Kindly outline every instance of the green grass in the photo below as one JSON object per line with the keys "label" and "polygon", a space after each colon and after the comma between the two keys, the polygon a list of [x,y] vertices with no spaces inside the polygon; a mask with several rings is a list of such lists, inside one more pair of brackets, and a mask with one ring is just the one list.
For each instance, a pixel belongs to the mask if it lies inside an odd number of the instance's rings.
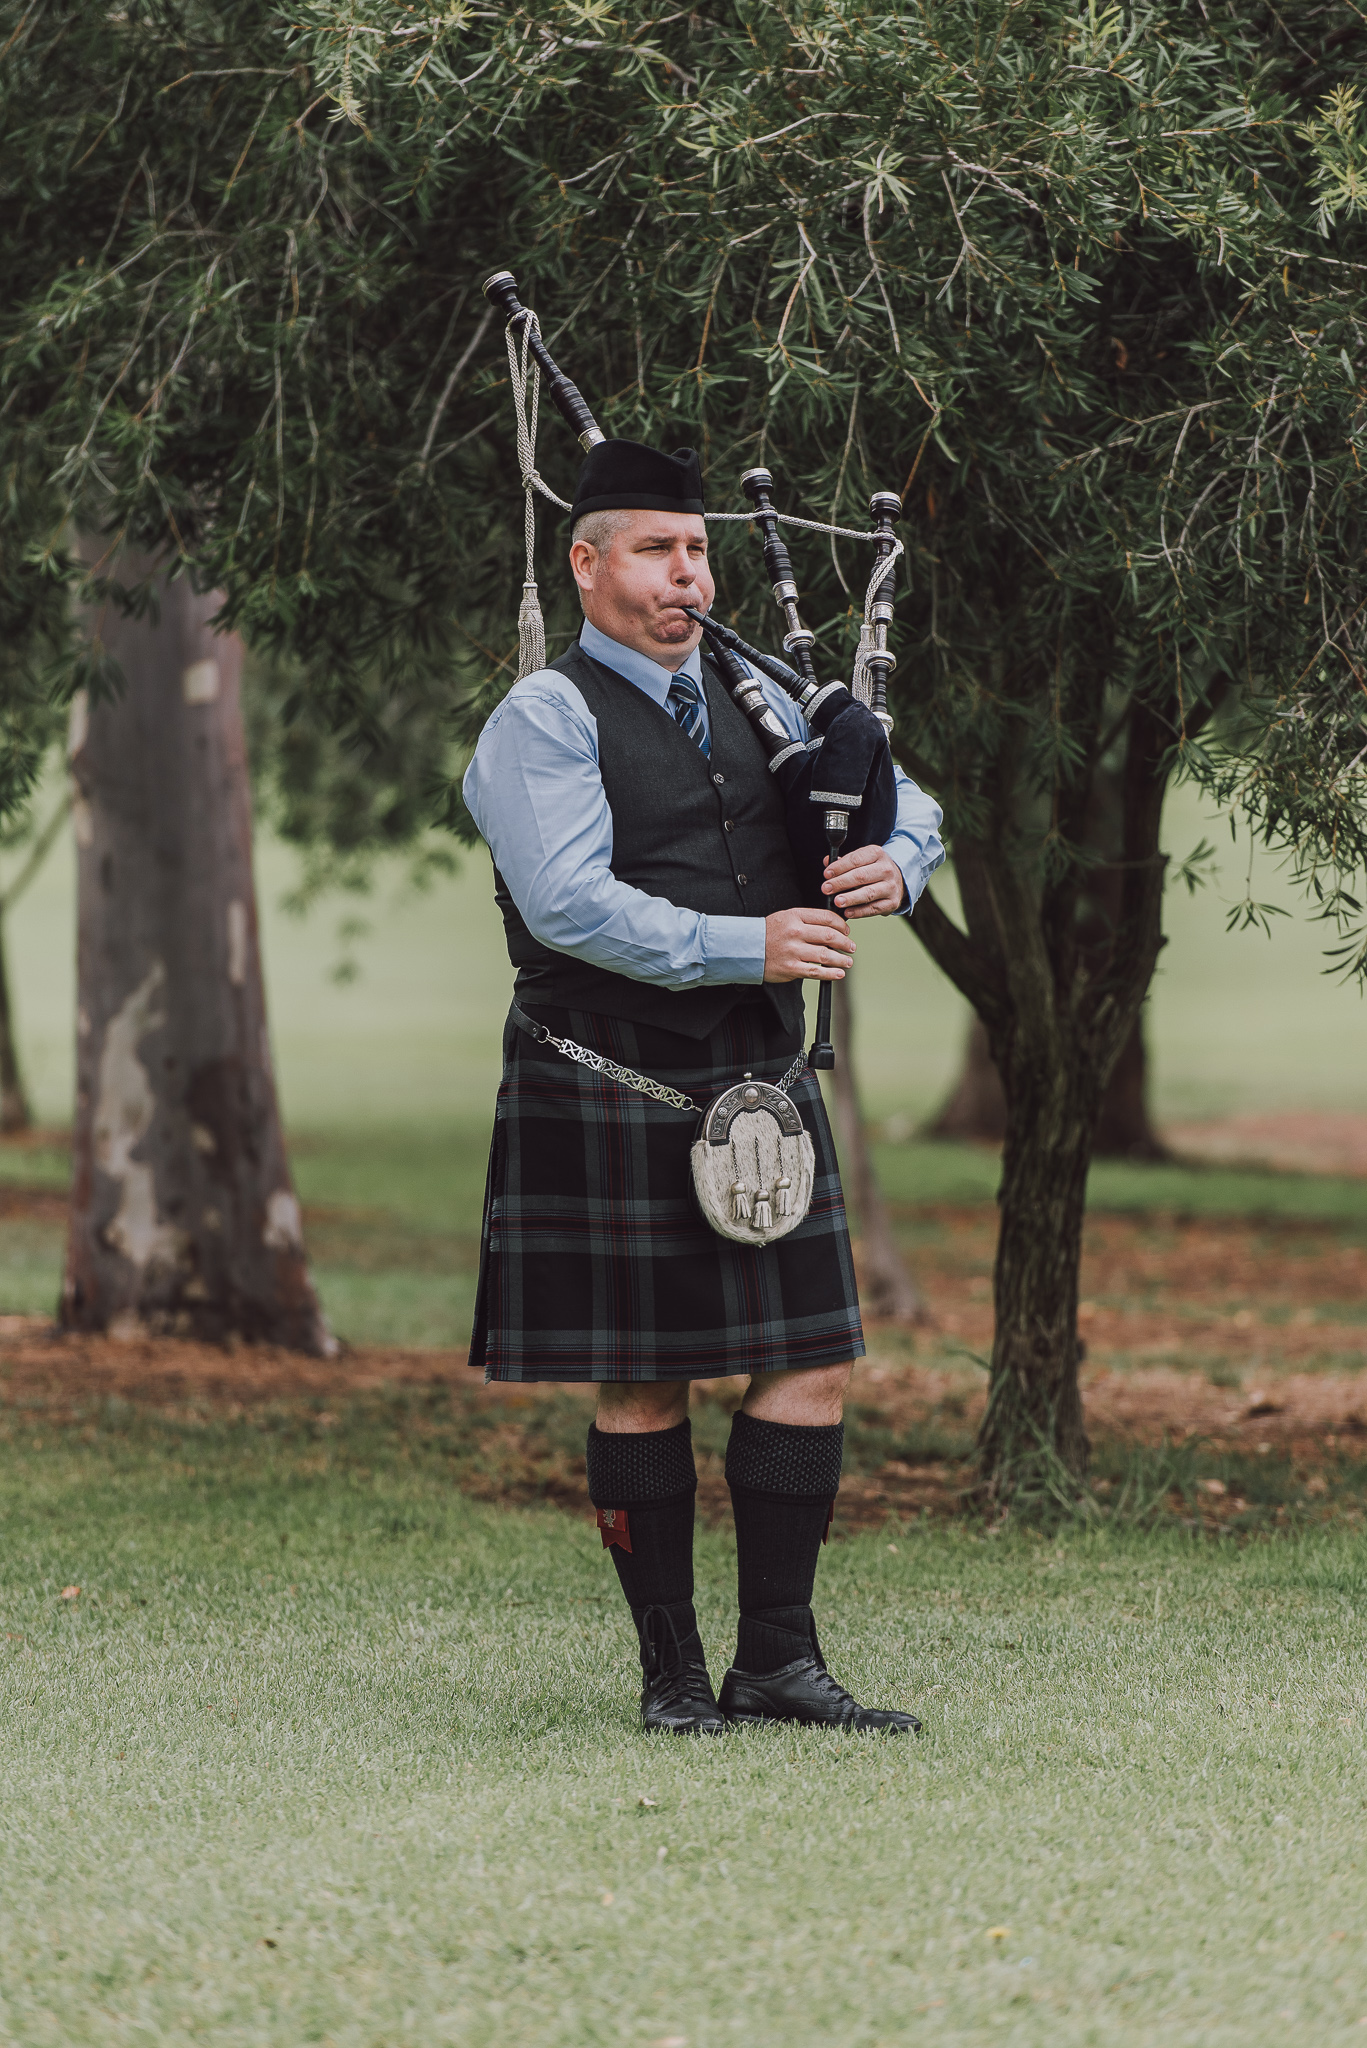
{"label": "green grass", "polygon": [[[5,1708],[0,1719],[0,2037],[33,2048],[144,2042],[391,2048],[391,2044],[807,2044],[1275,2044],[1335,2040],[1367,2014],[1364,1858],[1367,1541],[1341,1530],[1240,1546],[1110,1532],[1051,1540],[919,1527],[834,1544],[823,1559],[818,1602],[831,1663],[868,1697],[920,1705],[928,1727],[918,1743],[780,1730],[747,1732],[703,1747],[638,1734],[627,1627],[609,1565],[584,1520],[484,1507],[454,1493],[439,1458],[296,1427],[156,1431],[106,1415],[92,1442],[23,1425],[7,1446],[0,1533]],[[733,1549],[718,1532],[699,1539],[700,1612],[714,1662],[725,1660],[732,1624]]]}

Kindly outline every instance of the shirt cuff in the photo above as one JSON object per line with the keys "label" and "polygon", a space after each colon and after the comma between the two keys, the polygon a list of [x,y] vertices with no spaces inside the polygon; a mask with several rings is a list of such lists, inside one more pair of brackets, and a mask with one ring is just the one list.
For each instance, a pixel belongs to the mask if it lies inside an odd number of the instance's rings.
{"label": "shirt cuff", "polygon": [[903,877],[906,889],[906,900],[895,915],[909,917],[928,879],[921,851],[912,841],[898,844],[895,840],[886,844],[884,849],[893,860]]}
{"label": "shirt cuff", "polygon": [[704,915],[703,922],[704,986],[732,983],[757,984],[763,983],[766,927],[764,918]]}

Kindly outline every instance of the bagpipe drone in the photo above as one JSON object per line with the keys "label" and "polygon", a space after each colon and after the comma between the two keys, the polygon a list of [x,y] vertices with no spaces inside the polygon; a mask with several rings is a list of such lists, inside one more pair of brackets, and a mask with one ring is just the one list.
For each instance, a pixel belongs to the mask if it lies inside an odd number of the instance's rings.
{"label": "bagpipe drone", "polygon": [[[751,512],[705,514],[708,520],[746,521],[758,528],[773,594],[783,616],[786,663],[749,645],[722,622],[685,607],[702,629],[711,659],[758,738],[785,799],[786,825],[805,899],[814,906],[831,907],[821,891],[825,862],[850,846],[883,846],[896,820],[896,786],[888,741],[887,680],[896,660],[888,648],[896,559],[903,551],[891,528],[902,507],[896,492],[879,491],[869,502],[875,529],[865,534],[777,512],[772,500],[773,478],[765,468],[752,468],[740,478]],[[533,489],[566,511],[571,508],[544,484],[535,467],[535,441],[540,381],[586,453],[607,439],[575,384],[554,361],[541,337],[536,315],[521,305],[514,276],[504,269],[485,280],[483,294],[505,315],[507,348],[517,409],[517,439],[526,499],[527,577],[519,619],[520,675],[545,664],[544,638],[533,570]],[[851,689],[839,681],[820,683],[813,660],[815,637],[800,621],[793,565],[779,530],[781,522],[873,541],[875,557]],[[747,663],[784,689],[797,702],[813,738],[795,742],[768,704]],[[823,980],[819,988],[816,1036],[809,1056],[811,1067],[827,1069],[835,1065],[830,1026],[832,983]]]}

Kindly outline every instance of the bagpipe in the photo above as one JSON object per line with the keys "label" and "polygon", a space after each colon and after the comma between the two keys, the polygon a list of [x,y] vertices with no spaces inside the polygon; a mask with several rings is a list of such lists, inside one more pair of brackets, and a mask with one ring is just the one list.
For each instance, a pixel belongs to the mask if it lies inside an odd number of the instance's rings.
{"label": "bagpipe", "polygon": [[[891,529],[902,508],[897,493],[880,490],[870,499],[873,532],[864,533],[779,513],[773,503],[774,478],[766,468],[751,468],[739,479],[752,511],[703,515],[709,520],[748,521],[758,529],[774,598],[784,619],[786,662],[754,648],[719,620],[684,607],[701,629],[712,661],[757,736],[784,797],[786,826],[805,900],[813,906],[832,907],[820,890],[826,866],[846,847],[883,846],[896,821],[896,785],[888,739],[892,721],[886,710],[887,679],[896,662],[888,646],[896,561],[904,549]],[[566,510],[571,508],[542,481],[535,467],[536,412],[540,380],[585,453],[606,439],[578,388],[546,349],[535,314],[521,305],[513,273],[503,270],[485,280],[483,295],[506,316],[509,363],[518,405],[518,446],[527,500],[527,579],[520,618],[521,674],[544,663],[544,642],[532,566],[532,490]],[[852,684],[819,681],[814,662],[815,635],[801,623],[792,561],[779,530],[781,522],[873,542],[875,554]],[[766,701],[760,683],[745,664],[777,684],[796,702],[813,737],[796,742]],[[811,1066],[825,1070],[835,1066],[830,1026],[832,983],[821,981]]]}

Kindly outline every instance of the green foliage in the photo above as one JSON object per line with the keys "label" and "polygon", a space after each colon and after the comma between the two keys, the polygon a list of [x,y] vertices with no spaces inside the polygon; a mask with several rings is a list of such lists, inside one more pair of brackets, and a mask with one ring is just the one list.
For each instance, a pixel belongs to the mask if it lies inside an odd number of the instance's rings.
{"label": "green foliage", "polygon": [[[352,699],[356,714],[342,733],[328,721],[322,705],[302,684],[297,664],[249,662],[245,676],[244,715],[253,774],[256,817],[300,856],[300,875],[285,902],[303,916],[330,890],[368,897],[385,854],[402,853],[411,885],[426,889],[437,875],[453,873],[456,861],[448,839],[430,829],[434,807],[445,799],[449,782],[442,769],[450,750],[444,692],[428,672],[418,671],[406,688],[378,687],[373,677],[362,678]],[[343,948],[333,978],[350,981],[358,971],[352,945],[370,929],[365,920],[346,916],[338,929]]]}
{"label": "green foliage", "polygon": [[[420,667],[463,701],[467,737],[505,683],[519,575],[519,496],[498,334],[480,325],[479,277],[511,262],[610,431],[699,437],[717,505],[745,461],[769,460],[792,507],[855,520],[872,486],[903,489],[910,563],[897,708],[904,756],[946,794],[960,836],[985,829],[1004,753],[1019,771],[1015,826],[1045,877],[1069,866],[1105,692],[1148,694],[1195,774],[1217,777],[1220,757],[1190,751],[1213,676],[1234,675],[1261,712],[1256,772],[1238,787],[1267,826],[1342,872],[1363,859],[1357,674],[1362,540],[1357,504],[1360,298],[1355,14],[1344,5],[1216,6],[1197,14],[1006,0],[871,13],[853,0],[723,5],[704,16],[554,1],[415,16],[392,0],[23,11],[8,0],[14,31],[3,65],[5,260],[13,286],[0,360],[8,426],[38,436],[81,515],[136,542],[189,554],[257,645],[300,660],[327,719],[356,733],[371,714],[360,676],[402,694]],[[814,544],[798,551],[829,659],[844,659],[864,560]],[[756,630],[769,624],[747,535],[719,532],[722,604]],[[543,439],[545,473],[564,489],[574,452],[556,424]]]}

